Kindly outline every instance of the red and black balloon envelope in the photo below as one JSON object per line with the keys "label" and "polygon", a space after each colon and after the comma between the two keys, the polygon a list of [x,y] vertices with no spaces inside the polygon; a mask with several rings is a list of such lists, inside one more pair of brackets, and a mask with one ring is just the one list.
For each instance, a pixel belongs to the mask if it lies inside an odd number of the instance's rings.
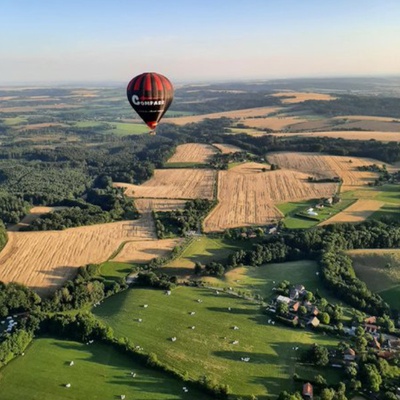
{"label": "red and black balloon envelope", "polygon": [[170,81],[164,76],[160,74],[152,72],[147,72],[134,77],[129,83],[127,87],[127,94],[128,100],[131,106],[148,126],[152,131],[156,128],[158,123],[166,112],[171,104],[173,99],[174,90]]}

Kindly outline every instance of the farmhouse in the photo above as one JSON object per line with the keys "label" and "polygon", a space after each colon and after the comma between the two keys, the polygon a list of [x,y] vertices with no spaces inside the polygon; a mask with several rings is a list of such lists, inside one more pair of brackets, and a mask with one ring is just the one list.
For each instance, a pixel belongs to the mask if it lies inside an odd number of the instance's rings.
{"label": "farmhouse", "polygon": [[298,302],[294,302],[296,303],[292,304],[291,309],[292,311],[297,312],[300,306],[300,302],[296,301]]}
{"label": "farmhouse", "polygon": [[369,324],[364,324],[364,329],[366,333],[377,334],[379,327],[377,325]]}
{"label": "farmhouse", "polygon": [[356,352],[351,348],[349,348],[345,350],[343,354],[344,354],[344,358],[343,356],[344,361],[354,361],[356,357]]}
{"label": "farmhouse", "polygon": [[319,319],[316,317],[314,317],[310,319],[307,323],[307,324],[312,326],[314,327],[318,327],[320,323]]}
{"label": "farmhouse", "polygon": [[292,301],[290,298],[285,296],[279,295],[276,299],[277,303],[284,303],[289,305]]}
{"label": "farmhouse", "polygon": [[365,318],[364,321],[365,324],[376,324],[376,320],[377,320],[375,316],[372,316]]}
{"label": "farmhouse", "polygon": [[304,399],[308,400],[312,400],[313,398],[313,385],[312,387],[311,383],[308,382],[303,385],[302,395]]}

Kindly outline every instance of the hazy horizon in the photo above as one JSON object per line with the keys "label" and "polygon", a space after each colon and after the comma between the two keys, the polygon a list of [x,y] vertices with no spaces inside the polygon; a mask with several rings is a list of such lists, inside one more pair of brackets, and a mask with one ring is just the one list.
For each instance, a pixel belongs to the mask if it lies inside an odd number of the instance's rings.
{"label": "hazy horizon", "polygon": [[237,0],[215,2],[208,0],[189,2],[181,0],[159,1],[143,4],[138,1],[72,0],[68,2],[44,0],[38,4],[24,0],[14,0],[2,5],[0,20],[0,33],[1,85],[38,84],[64,84],[106,82],[127,82],[133,76],[144,71],[156,71],[167,75],[171,80],[181,83],[253,80],[398,76],[400,69],[400,2],[392,0],[381,3],[369,0],[340,0],[328,4],[310,0],[300,2],[293,0],[274,1],[264,0],[241,1]]}

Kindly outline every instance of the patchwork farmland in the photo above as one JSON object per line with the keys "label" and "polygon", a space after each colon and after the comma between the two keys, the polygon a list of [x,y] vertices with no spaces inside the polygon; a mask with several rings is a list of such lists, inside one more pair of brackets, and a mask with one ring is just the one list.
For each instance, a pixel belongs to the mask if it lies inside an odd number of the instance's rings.
{"label": "patchwork farmland", "polygon": [[198,198],[213,199],[214,195],[214,188],[216,180],[216,172],[209,169],[159,169],[154,171],[154,176],[149,180],[141,185],[137,185],[122,183],[113,184],[117,187],[122,187],[126,188],[125,195],[136,198],[155,198],[178,199],[194,199]]}
{"label": "patchwork farmland", "polygon": [[146,198],[141,198],[139,199],[135,199],[135,205],[140,213],[155,211],[170,211],[184,208],[186,200],[173,199],[168,199]]}
{"label": "patchwork farmland", "polygon": [[380,201],[374,200],[358,199],[355,203],[351,205],[346,209],[342,211],[330,218],[322,222],[320,225],[325,225],[335,223],[351,223],[362,222],[375,212],[379,210],[385,203]]}
{"label": "patchwork farmland", "polygon": [[272,113],[278,112],[281,108],[277,107],[260,107],[256,108],[244,109],[237,110],[214,113],[199,115],[188,116],[172,118],[167,118],[165,122],[170,122],[179,125],[184,125],[190,123],[194,123],[199,122],[205,119],[212,119],[224,117],[231,118],[235,119],[241,122],[245,121],[252,118],[264,117]]}
{"label": "patchwork farmland", "polygon": [[205,163],[209,162],[211,157],[218,152],[213,146],[205,144],[187,143],[189,144],[178,145],[175,154],[166,162],[171,163],[184,163],[188,162],[199,163]]}
{"label": "patchwork farmland", "polygon": [[307,181],[307,175],[303,173],[289,170],[265,171],[265,164],[246,163],[229,170],[219,172],[218,187],[218,197],[219,203],[204,221],[204,232],[219,231],[232,227],[256,225],[265,225],[284,217],[274,205],[280,202],[292,201],[332,196],[337,190],[338,185],[334,183],[311,183]]}
{"label": "patchwork farmland", "polygon": [[67,229],[63,231],[23,232],[8,232],[9,240],[0,255],[0,270],[2,281],[7,282],[15,281],[35,289],[41,293],[53,290],[75,275],[77,267],[91,263],[99,263],[107,260],[124,241],[132,241],[155,240],[154,223],[149,213],[142,215],[141,219],[134,221],[126,221]]}
{"label": "patchwork farmland", "polygon": [[340,138],[348,140],[369,140],[373,139],[385,142],[400,142],[400,132],[375,131],[360,131],[356,130],[342,131],[338,131],[327,131],[305,132],[297,133],[299,132],[281,133],[275,133],[272,135],[283,137],[290,136],[313,137],[321,137]]}
{"label": "patchwork farmland", "polygon": [[222,154],[229,154],[239,152],[243,151],[238,147],[233,145],[225,144],[220,144],[214,143],[213,146],[217,148]]}
{"label": "patchwork farmland", "polygon": [[149,241],[132,241],[126,242],[122,248],[116,256],[112,260],[117,262],[138,263],[147,263],[155,258],[167,256],[173,248],[182,243],[183,239],[179,238],[175,238],[173,239],[168,239]]}
{"label": "patchwork farmland", "polygon": [[294,92],[289,91],[276,93],[273,96],[280,98],[283,104],[294,104],[310,100],[324,101],[328,101],[335,100],[336,98],[328,94],[317,93],[307,92]]}
{"label": "patchwork farmland", "polygon": [[377,173],[366,171],[359,171],[356,167],[364,166],[368,166],[372,164],[380,164],[379,161],[371,159],[354,157],[334,156],[311,153],[278,152],[280,153],[272,153],[268,155],[268,162],[281,166],[279,167],[302,172],[315,177],[319,179],[328,178],[340,177],[343,182],[341,187],[342,191],[351,190],[364,187],[378,177]]}

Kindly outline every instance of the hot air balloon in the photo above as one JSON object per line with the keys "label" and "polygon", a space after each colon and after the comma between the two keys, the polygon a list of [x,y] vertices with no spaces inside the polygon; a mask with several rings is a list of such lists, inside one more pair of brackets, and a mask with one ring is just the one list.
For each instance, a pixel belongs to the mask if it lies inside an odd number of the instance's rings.
{"label": "hot air balloon", "polygon": [[158,123],[168,109],[171,103],[172,103],[174,90],[170,81],[164,76],[160,74],[152,72],[147,73],[143,73],[133,78],[129,83],[127,87],[127,94],[128,100],[131,106],[149,127],[153,131],[149,132],[154,134]]}

